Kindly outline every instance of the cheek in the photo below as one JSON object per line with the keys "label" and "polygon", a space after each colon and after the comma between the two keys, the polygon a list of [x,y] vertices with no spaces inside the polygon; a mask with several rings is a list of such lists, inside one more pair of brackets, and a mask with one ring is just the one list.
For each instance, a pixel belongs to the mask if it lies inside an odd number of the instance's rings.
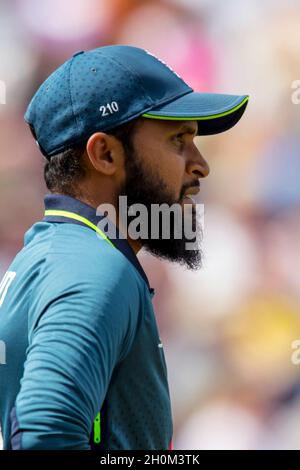
{"label": "cheek", "polygon": [[122,190],[126,182],[126,178],[127,174],[126,175],[125,160],[122,165],[122,166],[119,167],[118,170],[116,177],[116,186],[120,192],[121,189]]}
{"label": "cheek", "polygon": [[157,174],[165,183],[176,199],[179,198],[182,187],[182,182],[184,178],[185,168],[185,161],[182,155],[179,154],[173,147],[153,140],[153,142],[144,149],[143,155],[146,164],[150,171],[155,175]]}
{"label": "cheek", "polygon": [[159,172],[160,177],[164,180],[167,185],[174,194],[175,195],[179,193],[181,189],[185,168],[184,160],[177,154],[165,149],[161,152],[156,154],[155,165],[156,172]]}
{"label": "cheek", "polygon": [[166,169],[165,173],[166,179],[168,186],[173,193],[176,199],[178,199],[180,195],[182,187],[182,184],[184,172],[184,166],[182,162],[182,161],[175,157],[175,158],[170,159],[170,162]]}
{"label": "cheek", "polygon": [[176,198],[179,198],[182,187],[182,183],[184,179],[185,167],[185,161],[183,157],[179,154],[172,150],[166,149],[161,157],[159,165],[160,165],[160,172],[166,183]]}

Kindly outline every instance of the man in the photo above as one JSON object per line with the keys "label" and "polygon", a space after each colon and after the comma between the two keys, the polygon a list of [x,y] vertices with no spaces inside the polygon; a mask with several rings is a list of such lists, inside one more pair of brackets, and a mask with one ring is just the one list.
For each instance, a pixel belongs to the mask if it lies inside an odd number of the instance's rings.
{"label": "man", "polygon": [[[0,414],[5,449],[172,449],[172,417],[165,359],[151,302],[154,292],[136,256],[141,247],[161,257],[197,268],[201,261],[200,248],[186,249],[188,236],[175,237],[175,231],[186,219],[182,214],[171,222],[171,235],[165,239],[162,228],[158,229],[159,237],[142,236],[138,229],[132,234],[124,220],[135,221],[130,208],[137,204],[150,210],[154,204],[178,205],[190,209],[188,219],[197,227],[195,204],[190,196],[199,192],[199,179],[209,175],[208,165],[194,144],[194,136],[219,133],[232,127],[242,116],[248,101],[248,96],[238,96],[196,93],[169,67],[143,49],[126,46],[107,46],[87,52],[79,52],[59,68],[42,84],[29,105],[25,117],[46,160],[44,175],[50,194],[45,197],[45,217],[26,233],[24,247],[13,261],[0,286],[0,338],[6,346],[6,363],[0,366]],[[114,220],[103,210],[103,204],[115,208],[121,218]],[[157,229],[148,212],[141,225]],[[119,208],[119,196],[126,197],[125,211]]]}

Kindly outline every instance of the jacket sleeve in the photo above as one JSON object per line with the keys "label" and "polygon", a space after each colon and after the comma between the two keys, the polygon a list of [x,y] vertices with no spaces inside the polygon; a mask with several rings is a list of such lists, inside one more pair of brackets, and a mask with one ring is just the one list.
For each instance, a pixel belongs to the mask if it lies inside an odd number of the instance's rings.
{"label": "jacket sleeve", "polygon": [[[81,269],[80,278],[72,273],[72,266],[65,266],[60,276],[55,270],[44,277],[47,284],[42,281],[38,290],[40,295],[35,292],[36,300],[31,303],[34,313],[30,314],[29,329],[29,342],[21,385],[11,416],[12,431],[11,436],[12,449],[67,449],[90,450],[89,441],[93,422],[103,403],[113,370],[116,364],[123,359],[131,347],[139,321],[139,300],[138,289],[124,268],[114,267],[112,262],[111,270],[93,271],[88,267]],[[62,280],[64,275],[68,281]]]}

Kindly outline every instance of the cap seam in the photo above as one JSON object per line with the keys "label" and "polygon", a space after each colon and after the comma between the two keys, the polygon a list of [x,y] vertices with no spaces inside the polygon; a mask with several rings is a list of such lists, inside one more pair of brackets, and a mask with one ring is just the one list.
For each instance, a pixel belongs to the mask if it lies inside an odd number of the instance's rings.
{"label": "cap seam", "polygon": [[181,98],[181,97],[194,92],[194,90],[192,89],[189,90],[184,92],[182,92],[179,94],[174,94],[170,97],[166,98],[162,100],[157,103],[155,103],[155,106],[150,109],[154,110],[158,107],[169,103],[176,99]]}
{"label": "cap seam", "polygon": [[153,99],[149,96],[144,87],[139,76],[127,65],[126,66],[122,64],[114,58],[110,57],[108,57],[104,54],[101,52],[100,51],[100,55],[102,55],[107,59],[112,62],[116,63],[119,67],[123,68],[131,73],[138,81],[142,90],[143,90],[144,96],[148,98],[153,104]]}
{"label": "cap seam", "polygon": [[80,132],[80,124],[79,119],[80,119],[75,112],[74,107],[72,96],[71,85],[71,70],[75,57],[72,57],[72,59],[69,66],[68,83],[69,93],[71,105],[72,111],[76,124],[77,128],[77,132]]}

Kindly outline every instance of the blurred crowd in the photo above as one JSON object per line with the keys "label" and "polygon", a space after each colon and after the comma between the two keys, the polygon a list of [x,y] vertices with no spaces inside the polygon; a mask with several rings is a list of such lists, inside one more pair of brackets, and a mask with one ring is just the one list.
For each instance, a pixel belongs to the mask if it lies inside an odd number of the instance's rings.
{"label": "blurred crowd", "polygon": [[167,362],[174,421],[174,449],[300,449],[300,366],[292,363],[292,342],[300,337],[300,160],[300,106],[292,102],[292,82],[300,78],[300,3],[296,0],[226,0],[46,0],[0,0],[0,81],[5,84],[5,104],[0,104],[0,276],[4,273],[15,254],[22,247],[24,232],[43,214],[43,196],[46,192],[42,175],[44,162],[23,120],[23,115],[30,98],[40,83],[59,65],[75,52],[108,44],[130,44],[145,48],[164,60],[197,91],[250,94],[248,109],[238,125],[224,134],[197,138],[197,145],[210,164],[211,174],[202,184],[198,202],[205,204],[205,221],[203,247],[203,268],[195,273],[156,259],[145,253],[139,255],[156,293],[154,303]]}

